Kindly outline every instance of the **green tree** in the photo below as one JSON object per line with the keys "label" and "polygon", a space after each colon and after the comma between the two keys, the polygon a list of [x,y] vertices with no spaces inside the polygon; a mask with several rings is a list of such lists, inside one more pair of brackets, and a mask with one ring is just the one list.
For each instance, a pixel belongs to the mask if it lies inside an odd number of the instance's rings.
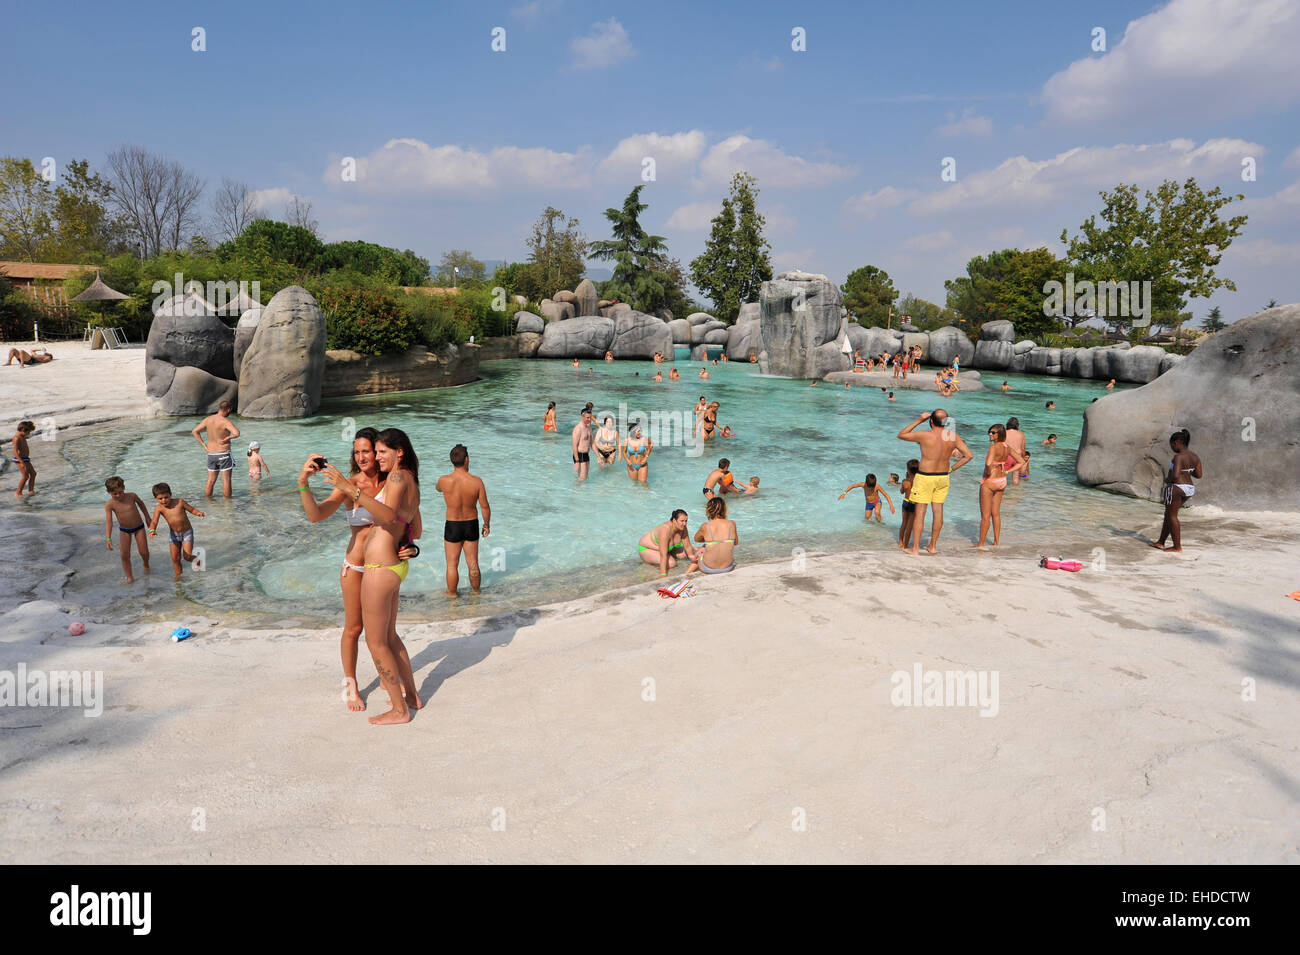
{"label": "green tree", "polygon": [[889,310],[899,295],[886,271],[868,264],[850,272],[842,289],[845,307],[859,324],[870,327],[884,327],[888,322]]}
{"label": "green tree", "polygon": [[[1181,313],[1188,298],[1207,297],[1218,288],[1237,289],[1231,280],[1217,276],[1215,270],[1223,254],[1248,220],[1245,214],[1222,220],[1219,211],[1244,195],[1224,195],[1217,186],[1205,193],[1191,177],[1182,184],[1166,179],[1155,192],[1147,190],[1143,201],[1136,185],[1119,184],[1112,192],[1100,192],[1104,207],[1099,215],[1091,216],[1080,225],[1080,234],[1071,239],[1064,229],[1060,241],[1068,243],[1067,259],[1074,270],[1098,281],[1151,281],[1151,313]],[[1129,320],[1122,316],[1102,316],[1111,324],[1122,328]]]}
{"label": "green tree", "polygon": [[400,251],[373,243],[357,240],[350,240],[324,244],[316,265],[321,271],[334,270],[349,270],[380,279],[390,285],[417,286],[429,280],[430,267],[428,261],[409,250]]}
{"label": "green tree", "polygon": [[690,276],[695,285],[712,301],[715,316],[725,321],[734,321],[742,304],[758,300],[761,284],[771,278],[770,245],[763,234],[767,220],[756,208],[757,179],[746,172],[738,172],[732,176],[729,195],[723,199],[721,210],[712,221],[710,235],[704,250],[690,265]]}
{"label": "green tree", "polygon": [[587,243],[581,231],[578,219],[569,217],[554,207],[548,206],[533,224],[526,242],[529,252],[529,260],[513,272],[511,290],[537,303],[560,290],[572,290],[579,284],[585,271]]}
{"label": "green tree", "polygon": [[1208,333],[1212,334],[1223,329],[1227,324],[1222,318],[1220,307],[1216,306],[1209,310],[1208,314],[1202,321],[1201,328]]}
{"label": "green tree", "polygon": [[41,257],[54,232],[55,195],[47,182],[28,158],[5,157],[0,160],[0,254],[9,259],[24,259],[31,262]]}
{"label": "green tree", "polygon": [[55,190],[54,217],[57,223],[53,253],[54,257],[67,262],[78,262],[110,253],[112,245],[124,245],[117,234],[121,225],[110,215],[111,186],[96,173],[91,173],[88,161],[73,159],[64,168],[62,182]]}
{"label": "green tree", "polygon": [[236,239],[221,244],[217,249],[217,257],[223,261],[239,257],[250,263],[264,264],[273,262],[285,263],[301,271],[318,271],[324,246],[314,234],[305,228],[267,219],[261,219],[250,223]]}
{"label": "green tree", "polygon": [[454,249],[443,254],[439,264],[439,269],[435,279],[439,285],[449,287],[453,286],[480,287],[487,278],[486,267],[482,261],[475,258],[470,251]]}
{"label": "green tree", "polygon": [[1050,281],[1063,281],[1065,264],[1044,247],[1027,251],[1008,249],[972,258],[967,264],[967,275],[945,282],[948,307],[956,313],[968,332],[974,332],[987,321],[1008,320],[1015,323],[1017,334],[1024,337],[1037,338],[1059,330],[1062,323],[1060,317],[1045,315],[1043,310],[1046,299],[1045,284]]}
{"label": "green tree", "polygon": [[900,322],[907,321],[923,331],[932,331],[950,325],[956,326],[959,321],[957,314],[950,308],[940,306],[909,293],[901,298],[897,307],[897,312]]}
{"label": "green tree", "polygon": [[673,296],[674,278],[668,268],[667,247],[664,237],[648,234],[639,222],[639,216],[649,206],[638,199],[644,184],[634,187],[625,199],[621,209],[609,208],[604,213],[611,224],[613,239],[590,242],[590,253],[593,258],[614,262],[613,277],[602,286],[602,296],[626,302],[638,310],[650,313],[666,307]]}

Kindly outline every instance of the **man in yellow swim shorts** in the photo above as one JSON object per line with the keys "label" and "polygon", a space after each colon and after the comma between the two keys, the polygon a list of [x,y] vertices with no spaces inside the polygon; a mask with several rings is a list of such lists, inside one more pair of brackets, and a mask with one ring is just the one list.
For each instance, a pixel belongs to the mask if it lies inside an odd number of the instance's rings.
{"label": "man in yellow swim shorts", "polygon": [[[914,518],[916,528],[912,549],[904,552],[917,556],[927,507],[933,506],[932,534],[926,552],[932,555],[937,553],[937,542],[943,523],[943,505],[949,490],[949,463],[955,448],[959,457],[951,467],[952,473],[973,459],[973,454],[956,432],[943,409],[925,413],[898,434],[899,439],[917,443],[921,446],[920,465],[907,498],[918,506]],[[913,432],[928,417],[930,424],[929,431]]]}

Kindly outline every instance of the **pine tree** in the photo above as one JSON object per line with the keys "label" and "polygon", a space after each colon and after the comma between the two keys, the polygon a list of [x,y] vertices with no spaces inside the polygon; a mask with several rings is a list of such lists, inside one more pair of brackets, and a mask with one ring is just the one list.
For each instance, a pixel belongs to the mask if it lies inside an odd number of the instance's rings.
{"label": "pine tree", "polygon": [[1208,333],[1212,334],[1226,327],[1226,323],[1222,320],[1220,307],[1214,306],[1209,312],[1205,319],[1203,319],[1201,325],[1202,329]]}
{"label": "pine tree", "polygon": [[604,214],[611,224],[613,239],[592,241],[588,247],[591,258],[614,262],[613,277],[602,285],[601,296],[626,302],[638,310],[649,313],[665,307],[674,297],[675,279],[670,271],[665,237],[647,234],[639,221],[639,216],[649,205],[640,201],[641,184],[635,187],[625,199],[621,209],[609,208]]}

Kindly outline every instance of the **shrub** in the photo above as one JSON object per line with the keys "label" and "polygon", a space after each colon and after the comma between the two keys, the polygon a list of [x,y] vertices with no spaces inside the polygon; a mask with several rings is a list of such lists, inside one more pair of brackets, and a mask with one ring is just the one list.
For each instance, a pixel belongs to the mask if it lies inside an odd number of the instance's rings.
{"label": "shrub", "polygon": [[362,288],[328,288],[321,289],[318,301],[326,316],[327,336],[327,349],[348,349],[370,355],[399,354],[408,350],[416,337],[413,325],[394,297],[386,293]]}

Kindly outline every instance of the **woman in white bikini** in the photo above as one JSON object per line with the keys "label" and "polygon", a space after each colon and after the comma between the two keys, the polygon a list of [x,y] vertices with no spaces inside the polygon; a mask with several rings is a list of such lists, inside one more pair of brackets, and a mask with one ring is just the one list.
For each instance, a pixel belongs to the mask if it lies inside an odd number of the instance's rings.
{"label": "woman in white bikini", "polygon": [[[1174,553],[1181,553],[1181,528],[1178,512],[1195,493],[1195,486],[1190,482],[1203,476],[1201,459],[1188,449],[1190,434],[1186,428],[1171,435],[1169,441],[1173,456],[1166,474],[1163,500],[1166,505],[1164,519],[1159,540],[1151,544],[1155,548]],[[1172,535],[1172,547],[1165,548],[1165,541]]]}
{"label": "woman in white bikini", "polygon": [[699,558],[699,570],[707,574],[718,574],[732,571],[735,567],[734,551],[739,542],[735,521],[726,519],[727,509],[725,500],[720,496],[715,496],[706,502],[706,514],[708,518],[694,536],[694,540],[703,545],[703,552]]}
{"label": "woman in white bikini", "polygon": [[1007,434],[1005,426],[997,423],[989,428],[990,449],[986,454],[984,475],[979,487],[979,499],[981,514],[979,539],[974,548],[983,548],[991,524],[993,533],[993,546],[998,546],[1001,536],[1000,508],[1007,483],[1007,477],[1022,467],[1024,462],[1007,443]]}
{"label": "woman in white bikini", "polygon": [[[374,522],[366,510],[344,506],[344,511],[350,528],[350,536],[341,570],[340,581],[345,614],[341,643],[341,655],[344,674],[344,700],[349,710],[360,713],[366,705],[359,695],[356,674],[360,636],[362,632],[361,589],[365,539]],[[378,434],[375,428],[363,428],[356,433],[350,463],[351,482],[382,499],[386,474],[379,469],[374,452],[374,441]],[[309,520],[314,523],[324,520],[334,514],[346,500],[344,493],[336,489],[325,499],[318,503],[307,485],[310,476],[319,472],[325,460],[322,455],[314,454],[308,458],[299,474],[298,485],[301,502]],[[405,554],[409,557],[418,553],[418,549],[408,548]]]}
{"label": "woman in white bikini", "polygon": [[594,449],[597,453],[599,463],[601,467],[614,463],[618,460],[619,448],[618,431],[611,416],[606,416],[603,423],[594,436]]}

